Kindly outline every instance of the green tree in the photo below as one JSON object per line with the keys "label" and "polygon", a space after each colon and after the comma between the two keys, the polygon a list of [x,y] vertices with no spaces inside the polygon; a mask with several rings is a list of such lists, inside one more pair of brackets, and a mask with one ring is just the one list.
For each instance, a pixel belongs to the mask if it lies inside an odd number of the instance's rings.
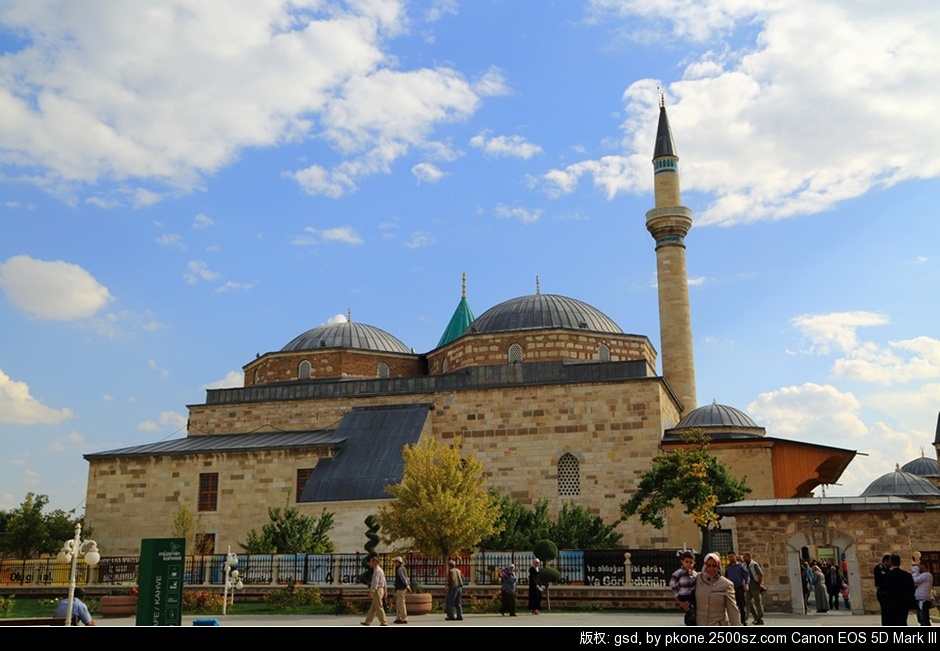
{"label": "green tree", "polygon": [[540,499],[535,502],[534,508],[527,508],[519,499],[501,495],[494,489],[490,489],[490,493],[497,499],[500,513],[496,521],[496,532],[483,538],[479,544],[482,549],[495,551],[506,550],[522,550],[531,549],[537,541],[549,537],[549,532],[552,522],[548,514],[548,499]]}
{"label": "green tree", "polygon": [[616,527],[622,520],[618,520],[610,524],[605,523],[601,517],[592,513],[586,507],[568,502],[564,504],[559,512],[555,522],[551,525],[547,537],[563,549],[609,549],[619,547],[623,534],[617,532]]}
{"label": "green tree", "polygon": [[297,509],[285,504],[284,509],[268,507],[269,523],[262,526],[260,533],[255,529],[249,531],[245,543],[238,543],[248,554],[322,554],[334,552],[334,547],[329,538],[329,531],[334,527],[334,514],[324,509],[318,518],[301,514]]}
{"label": "green tree", "polygon": [[386,491],[396,499],[379,513],[379,520],[387,540],[411,539],[414,548],[423,553],[445,558],[477,546],[481,539],[496,531],[499,512],[498,499],[486,489],[482,463],[472,455],[465,459],[461,455],[459,437],[449,446],[431,437],[424,437],[414,446],[405,446],[402,453],[405,465],[401,483],[387,487]]}
{"label": "green tree", "polygon": [[685,512],[699,528],[702,536],[701,550],[703,554],[710,551],[711,530],[719,527],[720,517],[715,509],[717,505],[741,500],[751,490],[746,484],[746,477],[739,481],[708,451],[709,438],[698,429],[693,429],[682,436],[688,447],[661,454],[654,458],[651,469],[644,475],[631,499],[621,505],[621,510],[625,519],[638,514],[642,523],[661,529],[665,527],[665,511],[677,501],[685,507]]}
{"label": "green tree", "polygon": [[43,554],[54,554],[60,549],[64,541],[73,537],[76,523],[81,522],[81,518],[76,518],[73,511],[67,512],[60,510],[55,510],[47,514],[42,512],[49,500],[48,496],[29,492],[19,507],[10,511],[5,514],[5,528],[4,535],[0,536],[0,550],[10,556],[21,558],[30,558]]}

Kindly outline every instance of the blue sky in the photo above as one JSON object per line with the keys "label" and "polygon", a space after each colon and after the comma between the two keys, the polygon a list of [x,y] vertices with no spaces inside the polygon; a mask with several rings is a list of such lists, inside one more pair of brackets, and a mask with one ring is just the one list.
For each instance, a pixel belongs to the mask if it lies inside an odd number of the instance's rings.
{"label": "blue sky", "polygon": [[940,17],[933,2],[888,3],[593,0],[584,2],[424,1],[75,2],[32,0],[0,3],[0,430],[5,453],[0,470],[0,508],[14,507],[29,490],[49,494],[54,507],[82,509],[87,471],[83,453],[183,436],[188,404],[202,402],[206,387],[233,385],[254,354],[277,350],[299,333],[341,315],[385,329],[422,353],[434,347],[459,300],[461,272],[468,273],[468,299],[477,314],[504,300],[541,290],[583,299],[659,348],[653,243],[643,224],[652,202],[651,156],[660,86],[665,95],[680,160],[683,199],[696,222],[687,240],[699,400],[741,407],[774,435],[864,451],[829,494],[857,494],[877,476],[931,449],[940,401],[940,359],[936,201],[940,196],[940,43]]}

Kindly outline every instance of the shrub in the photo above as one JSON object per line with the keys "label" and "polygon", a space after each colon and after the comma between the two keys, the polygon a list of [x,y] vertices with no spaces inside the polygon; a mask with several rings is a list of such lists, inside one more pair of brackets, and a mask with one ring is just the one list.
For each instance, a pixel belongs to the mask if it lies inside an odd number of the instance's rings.
{"label": "shrub", "polygon": [[291,583],[284,588],[270,592],[264,597],[265,602],[275,607],[282,608],[305,606],[313,606],[322,604],[323,600],[318,587],[314,586],[309,588],[298,587]]}
{"label": "shrub", "polygon": [[12,596],[6,597],[0,596],[0,617],[7,617],[11,615],[14,605],[15,595],[10,595]]}
{"label": "shrub", "polygon": [[184,611],[195,613],[208,613],[222,610],[223,602],[223,596],[218,593],[199,590],[188,590],[183,592],[183,605]]}

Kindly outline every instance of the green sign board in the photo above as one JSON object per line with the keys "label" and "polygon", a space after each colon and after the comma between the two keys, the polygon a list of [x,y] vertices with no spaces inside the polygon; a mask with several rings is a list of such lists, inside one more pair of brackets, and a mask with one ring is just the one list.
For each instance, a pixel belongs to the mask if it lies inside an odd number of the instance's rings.
{"label": "green sign board", "polygon": [[136,626],[180,626],[182,613],[183,579],[185,559],[185,538],[166,538],[164,539],[145,539],[141,541],[141,551],[139,577],[139,587]]}

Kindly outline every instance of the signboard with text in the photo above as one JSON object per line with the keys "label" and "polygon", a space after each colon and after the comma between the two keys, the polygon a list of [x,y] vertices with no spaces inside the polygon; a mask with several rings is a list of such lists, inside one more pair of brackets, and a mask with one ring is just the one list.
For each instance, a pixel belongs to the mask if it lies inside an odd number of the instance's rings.
{"label": "signboard with text", "polygon": [[136,626],[180,626],[182,619],[183,578],[185,555],[185,538],[166,538],[164,539],[145,539],[141,541],[141,552],[139,572],[139,588]]}

